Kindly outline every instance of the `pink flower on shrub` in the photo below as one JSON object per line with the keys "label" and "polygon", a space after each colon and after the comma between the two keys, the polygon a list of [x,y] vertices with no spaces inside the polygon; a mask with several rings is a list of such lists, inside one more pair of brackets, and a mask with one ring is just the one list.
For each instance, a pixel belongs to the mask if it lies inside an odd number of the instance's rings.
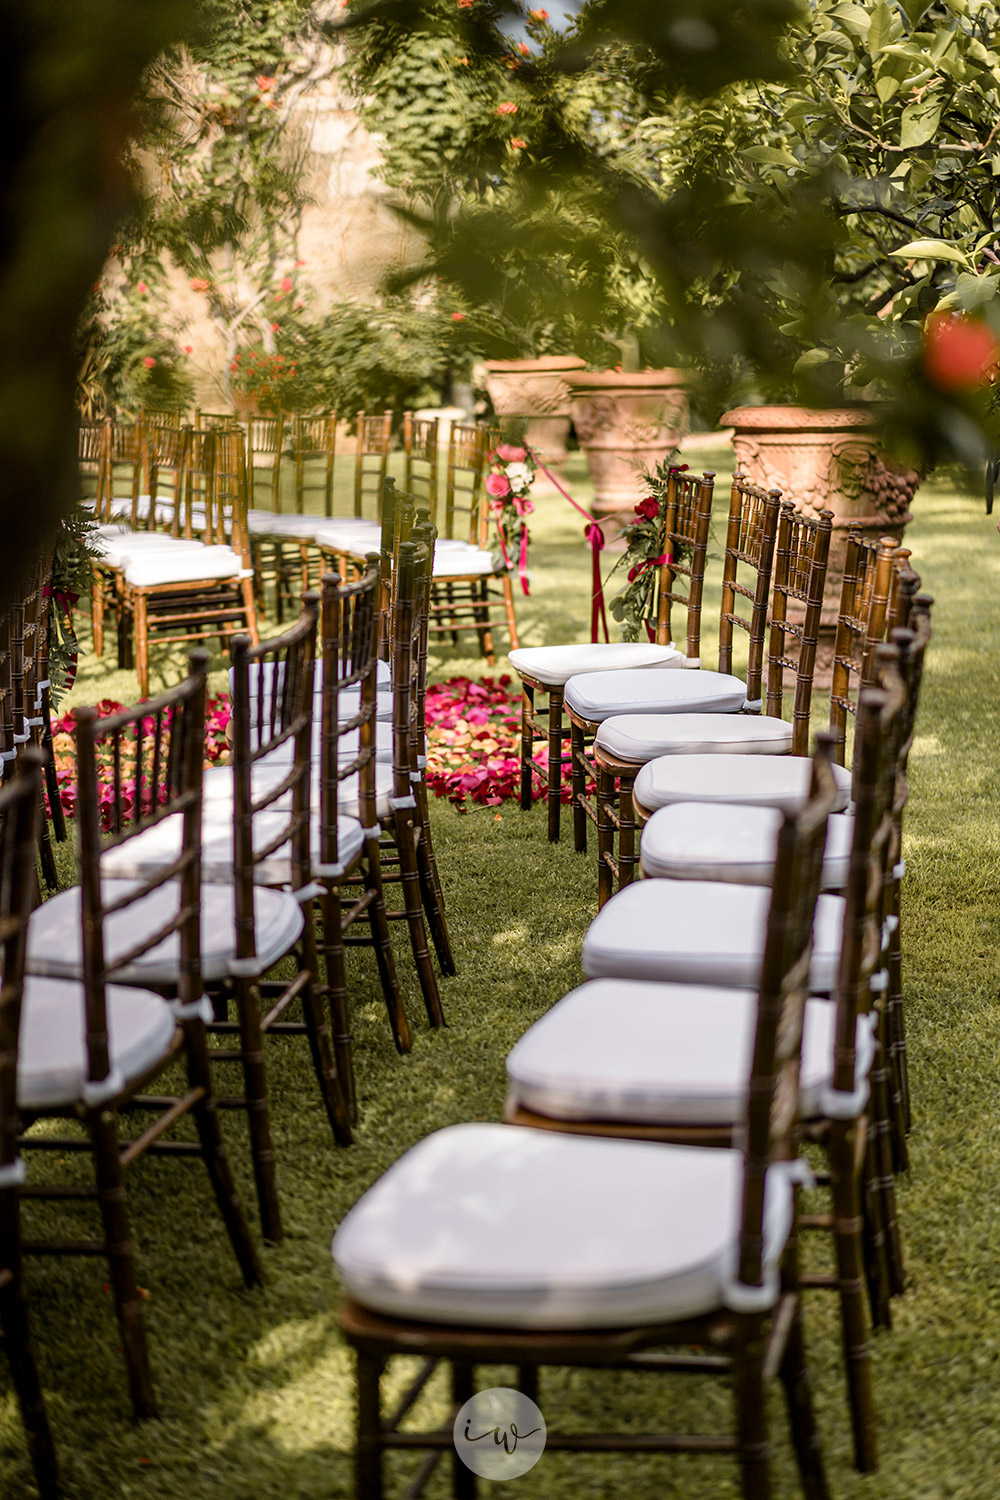
{"label": "pink flower on shrub", "polygon": [[201,278],[194,278],[189,281],[190,289],[196,292],[205,292],[209,290],[211,284],[209,280]]}
{"label": "pink flower on shrub", "polygon": [[255,80],[259,91],[262,93],[270,92],[274,88],[275,80],[274,76],[258,75]]}
{"label": "pink flower on shrub", "polygon": [[649,520],[655,519],[658,515],[659,511],[659,503],[657,499],[653,497],[647,497],[638,503],[634,508],[636,514],[644,519]]}
{"label": "pink flower on shrub", "polygon": [[496,109],[497,116],[511,116],[517,113],[518,109],[518,105],[514,102],[510,101],[506,101],[499,104]]}
{"label": "pink flower on shrub", "polygon": [[526,450],[520,446],[502,443],[497,445],[496,454],[498,459],[506,463],[523,461],[526,457]]}
{"label": "pink flower on shrub", "polygon": [[549,18],[549,12],[544,9],[532,9],[529,13],[529,20],[537,22],[547,21]]}
{"label": "pink flower on shrub", "polygon": [[183,352],[187,355],[191,355],[193,352],[193,346],[185,345],[183,348]]}
{"label": "pink flower on shrub", "polygon": [[487,477],[485,483],[487,493],[496,498],[503,498],[510,494],[510,484],[504,475],[491,473]]}
{"label": "pink flower on shrub", "polygon": [[456,311],[451,314],[451,319],[456,322],[465,320],[466,316],[463,312]]}
{"label": "pink flower on shrub", "polygon": [[276,323],[270,323],[270,332],[276,332],[280,331],[280,324]]}
{"label": "pink flower on shrub", "polygon": [[147,284],[143,281],[138,281],[136,288],[137,292],[141,295],[146,295],[149,289]]}
{"label": "pink flower on shrub", "polygon": [[145,368],[150,369],[154,367],[157,362],[155,358],[151,356],[147,356],[143,358],[142,363]]}
{"label": "pink flower on shrub", "polygon": [[280,285],[282,291],[287,292],[291,291],[293,287],[293,281],[291,277],[286,277],[281,280]]}
{"label": "pink flower on shrub", "polygon": [[527,142],[522,138],[517,137],[509,139],[511,140],[507,143],[512,151],[518,151],[526,148]]}

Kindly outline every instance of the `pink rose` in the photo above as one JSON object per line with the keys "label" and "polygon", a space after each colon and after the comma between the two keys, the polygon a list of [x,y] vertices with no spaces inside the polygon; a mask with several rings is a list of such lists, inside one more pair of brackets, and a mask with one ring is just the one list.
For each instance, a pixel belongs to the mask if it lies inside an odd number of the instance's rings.
{"label": "pink rose", "polygon": [[510,494],[510,484],[504,475],[491,473],[487,477],[485,483],[487,493],[496,498],[503,498]]}
{"label": "pink rose", "polygon": [[505,463],[518,462],[523,461],[526,457],[526,451],[523,447],[507,444],[499,444],[496,450],[498,459]]}

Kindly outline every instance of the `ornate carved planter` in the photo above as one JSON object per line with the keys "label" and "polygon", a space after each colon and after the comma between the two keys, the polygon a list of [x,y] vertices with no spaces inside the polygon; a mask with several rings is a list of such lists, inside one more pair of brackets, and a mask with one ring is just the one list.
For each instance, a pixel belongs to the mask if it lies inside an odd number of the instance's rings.
{"label": "ornate carved planter", "polygon": [[687,372],[676,369],[632,373],[592,372],[572,377],[570,384],[571,409],[577,436],[586,454],[595,491],[594,512],[616,530],[628,520],[633,507],[645,492],[640,475],[643,468],[653,468],[688,430]]}
{"label": "ornate carved planter", "polygon": [[525,438],[547,468],[560,469],[565,462],[570,421],[570,407],[567,383],[567,376],[585,369],[585,361],[574,356],[548,356],[535,359],[486,361],[484,366],[486,386],[498,417],[528,417]]}
{"label": "ornate carved planter", "polygon": [[891,535],[900,539],[911,516],[909,505],[921,479],[916,471],[895,466],[879,448],[872,412],[860,407],[816,411],[795,406],[740,407],[724,414],[719,425],[734,427],[733,444],[737,460],[755,482],[781,489],[786,497],[810,512],[826,506],[835,513],[824,613],[835,616],[841,585],[847,528],[857,525],[874,536]]}

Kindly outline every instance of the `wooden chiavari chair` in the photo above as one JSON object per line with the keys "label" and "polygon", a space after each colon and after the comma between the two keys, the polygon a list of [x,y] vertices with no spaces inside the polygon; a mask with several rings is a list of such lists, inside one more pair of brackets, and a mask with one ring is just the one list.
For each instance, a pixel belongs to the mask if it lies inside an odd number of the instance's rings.
{"label": "wooden chiavari chair", "polygon": [[95,513],[99,515],[105,497],[106,481],[108,423],[103,421],[80,422],[78,426],[78,467],[83,495],[85,499],[93,498]]}
{"label": "wooden chiavari chair", "polygon": [[403,418],[404,489],[427,508],[431,524],[436,524],[438,493],[438,460],[439,426],[437,418],[418,418],[410,411],[406,411]]}
{"label": "wooden chiavari chair", "polygon": [[[498,436],[489,428],[453,424],[450,432],[445,494],[444,525],[435,551],[429,632],[432,637],[449,637],[456,645],[463,630],[477,633],[480,652],[491,667],[494,663],[493,617],[501,613],[512,650],[519,646],[510,568],[506,563],[496,561],[489,547],[489,505],[484,483],[489,454]],[[499,593],[489,585],[500,582]]]}
{"label": "wooden chiavari chair", "polygon": [[[451,1449],[451,1416],[437,1433],[400,1431],[400,1424],[439,1361],[450,1361],[453,1415],[474,1392],[475,1365],[514,1364],[520,1391],[537,1399],[539,1369],[547,1365],[723,1375],[732,1382],[735,1415],[734,1434],[546,1433],[548,1451],[715,1452],[736,1457],[747,1497],[769,1494],[765,1389],[777,1374],[784,1385],[803,1490],[812,1498],[826,1494],[807,1374],[795,1254],[795,1142],[799,1109],[799,1059],[811,936],[832,786],[827,762],[818,757],[816,790],[805,811],[785,821],[762,961],[758,961],[756,1023],[744,1090],[748,1105],[739,1149],[609,1141],[475,1123],[439,1131],[407,1153],[353,1208],[337,1231],[332,1253],[348,1294],[341,1324],[357,1355],[358,1417],[355,1488],[360,1500],[381,1500],[386,1451],[426,1448],[439,1455]],[[382,1418],[380,1378],[394,1353],[425,1360],[394,1416]],[[475,1481],[454,1455],[454,1493],[474,1495]],[[694,1263],[713,1268],[695,1291],[689,1276]],[[429,1455],[410,1491],[417,1494],[434,1461]]]}
{"label": "wooden chiavari chair", "polygon": [[[569,678],[563,695],[571,726],[571,765],[575,847],[578,852],[587,852],[587,820],[598,822],[597,802],[586,794],[587,781],[596,769],[588,748],[605,720],[621,716],[760,713],[768,602],[781,492],[759,490],[737,470],[732,485],[723,568],[718,664],[718,671],[651,673],[646,669],[625,669],[612,672],[588,672]],[[747,636],[747,662],[745,679],[733,674],[735,629]],[[623,825],[622,861],[631,864],[631,828]]]}
{"label": "wooden chiavari chair", "polygon": [[[540,774],[533,758],[536,743],[546,741],[548,749],[547,778],[548,838],[558,842],[561,816],[564,743],[570,732],[563,715],[565,683],[581,672],[615,671],[631,667],[650,668],[700,666],[701,611],[714,478],[710,470],[699,478],[674,465],[669,472],[667,493],[663,504],[658,554],[660,560],[651,571],[656,624],[653,640],[647,643],[598,643],[520,648],[509,653],[510,663],[522,681],[520,808],[527,812],[532,805],[532,776]],[[672,615],[675,606],[682,612],[686,625],[683,651],[674,645]],[[547,714],[544,720],[536,710],[536,694],[548,694]]]}
{"label": "wooden chiavari chair", "polygon": [[306,500],[317,495],[321,503],[318,511],[309,506],[308,513],[332,518],[333,512],[337,416],[334,412],[295,416],[293,420],[292,445],[294,474],[294,509],[300,516],[307,511]]}
{"label": "wooden chiavari chair", "polygon": [[41,791],[42,756],[33,748],[23,754],[17,777],[0,788],[0,1001],[0,1322],[35,1477],[41,1500],[58,1500],[61,1494],[58,1467],[30,1330],[23,1272],[20,1194],[25,1168],[19,1154],[18,1063],[27,925],[34,902],[38,814]]}
{"label": "wooden chiavari chair", "polygon": [[[188,677],[177,687],[142,706],[100,719],[94,709],[75,709],[78,786],[79,887],[54,896],[33,914],[29,927],[19,1071],[20,1110],[24,1126],[66,1119],[82,1124],[85,1136],[31,1132],[21,1149],[90,1154],[96,1178],[94,1187],[28,1184],[24,1196],[43,1199],[69,1196],[97,1203],[104,1232],[94,1240],[25,1241],[25,1252],[106,1256],[134,1411],[140,1418],[157,1415],[129,1225],[124,1174],[141,1155],[162,1151],[203,1157],[245,1284],[260,1281],[258,1261],[227,1161],[211,1084],[205,1026],[212,1013],[203,991],[203,953],[210,956],[221,939],[212,909],[201,910],[202,767],[207,656],[193,652]],[[101,876],[101,854],[121,850],[144,831],[178,815],[184,828],[176,861],[147,879],[114,880]],[[156,1098],[142,1091],[178,1060],[186,1069],[186,1089],[180,1097]],[[155,1112],[153,1121],[133,1140],[119,1142],[118,1116],[130,1110]],[[198,1130],[198,1145],[161,1139],[177,1120],[191,1112]],[[102,799],[98,771],[101,761],[115,768],[110,798]]]}
{"label": "wooden chiavari chair", "polygon": [[[748,672],[748,693],[751,680],[767,693],[764,713],[645,713],[605,719],[595,734],[593,756],[597,782],[598,890],[600,906],[611,896],[615,876],[620,887],[631,882],[637,865],[632,790],[640,766],[665,754],[727,754],[752,758],[761,755],[807,755],[812,694],[833,517],[827,510],[812,518],[796,513],[791,503],[783,502],[779,510],[766,656],[760,668]],[[790,724],[782,716],[785,675],[794,672],[795,689]],[[615,850],[615,834],[620,842],[617,858]]]}
{"label": "wooden chiavari chair", "polygon": [[392,411],[388,410],[381,414],[371,416],[363,412],[357,412],[354,501],[354,516],[360,518],[377,519],[384,481],[386,476],[392,429]]}
{"label": "wooden chiavari chair", "polygon": [[247,464],[250,476],[248,504],[256,507],[258,492],[263,491],[268,502],[268,508],[274,512],[280,511],[282,461],[285,445],[285,417],[280,414],[274,416],[251,416],[247,422],[246,445]]}

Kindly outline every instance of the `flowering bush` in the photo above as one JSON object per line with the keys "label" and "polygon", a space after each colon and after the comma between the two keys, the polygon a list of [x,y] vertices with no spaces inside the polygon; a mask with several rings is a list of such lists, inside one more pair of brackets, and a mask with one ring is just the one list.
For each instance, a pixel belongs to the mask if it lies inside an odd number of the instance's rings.
{"label": "flowering bush", "polygon": [[256,397],[259,411],[271,413],[293,409],[297,406],[296,379],[299,373],[298,363],[284,354],[269,354],[260,349],[250,349],[236,355],[230,365],[231,384],[234,390]]}
{"label": "flowering bush", "polygon": [[509,569],[513,566],[512,555],[515,545],[518,553],[518,569],[523,591],[528,594],[527,571],[527,555],[529,535],[525,517],[535,509],[528,493],[535,477],[534,461],[524,446],[500,442],[487,456],[490,468],[485,480],[485,487],[490,499],[490,510],[496,522],[500,552],[505,566]]}

